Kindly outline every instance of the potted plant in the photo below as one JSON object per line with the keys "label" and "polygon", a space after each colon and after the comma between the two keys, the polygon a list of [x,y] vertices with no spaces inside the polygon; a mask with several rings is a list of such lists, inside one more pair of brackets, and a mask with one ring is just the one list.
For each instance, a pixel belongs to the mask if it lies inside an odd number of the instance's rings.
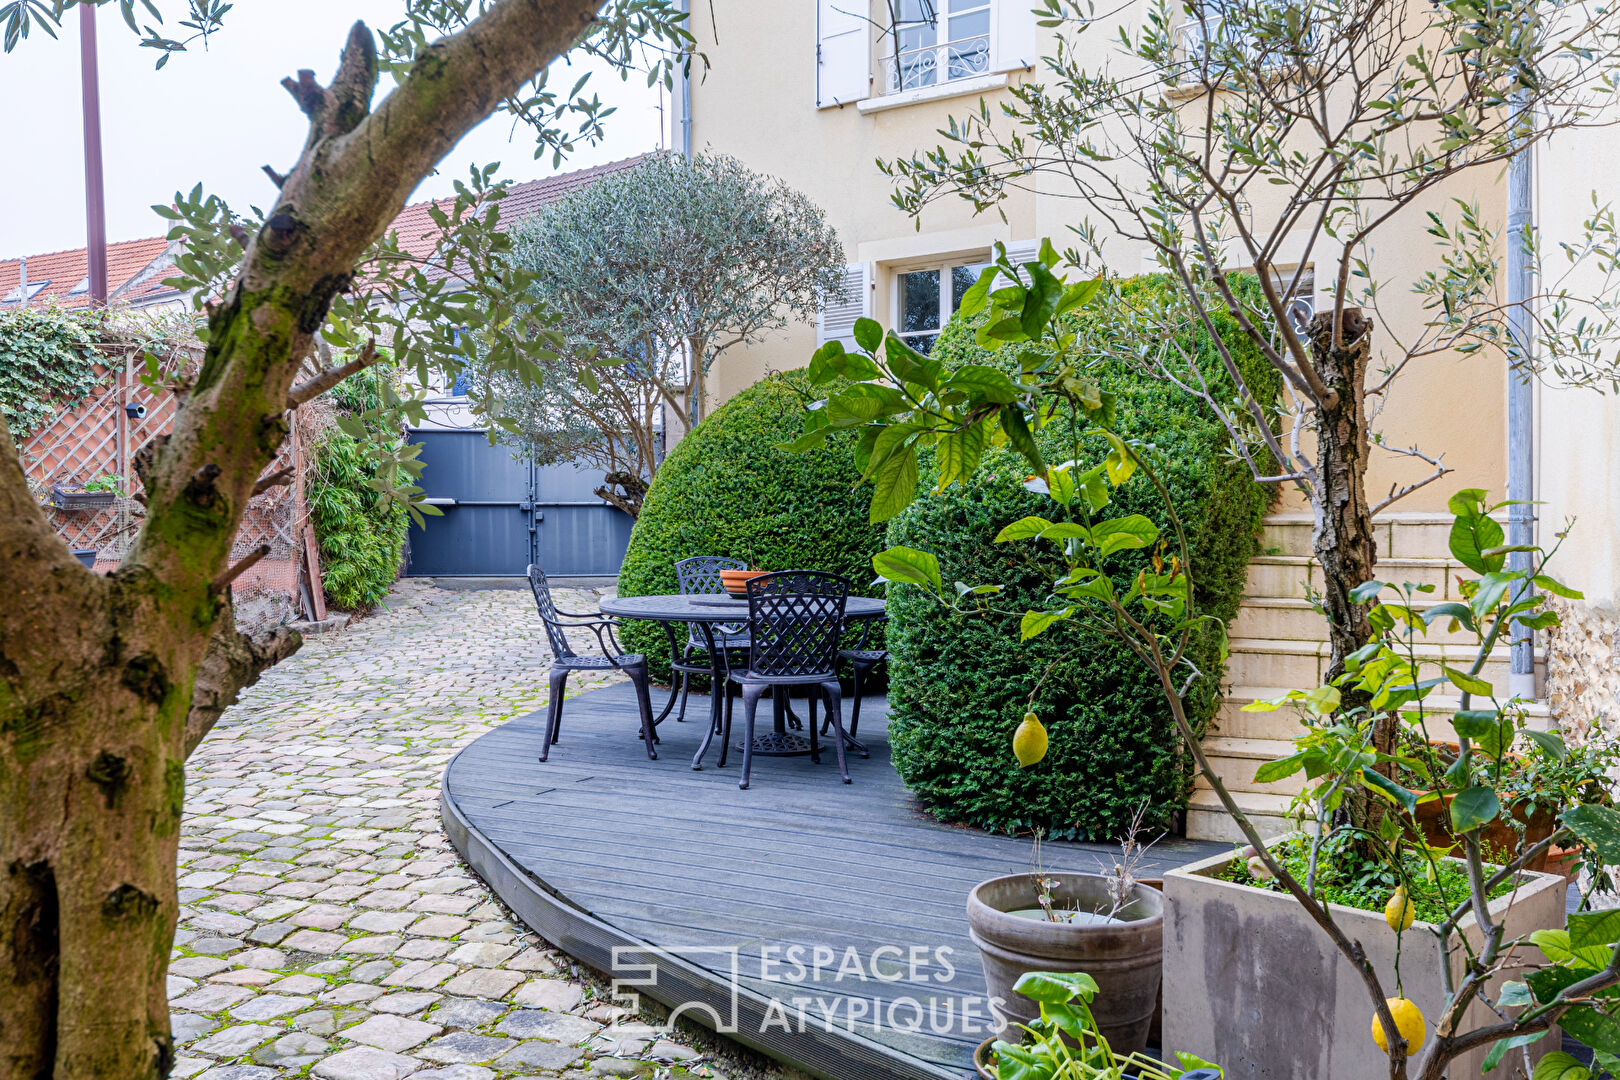
{"label": "potted plant", "polygon": [[116,476],[104,473],[82,483],[71,482],[52,484],[52,504],[59,509],[76,510],[100,510],[111,506],[122,493],[120,481]]}
{"label": "potted plant", "polygon": [[1107,1037],[1097,1017],[1100,988],[1096,980],[1082,972],[1029,972],[1020,977],[1013,988],[1021,996],[1038,1004],[1038,1016],[1021,1026],[1022,1037],[1015,1041],[990,1038],[978,1046],[973,1063],[982,1080],[1113,1080],[1128,1075],[1144,1080],[1221,1080],[1222,1070],[1186,1052],[1178,1054],[1179,1067],[1168,1065],[1135,1050],[1121,1054]]}
{"label": "potted plant", "polygon": [[723,586],[729,595],[738,599],[747,598],[746,586],[748,581],[770,572],[756,569],[746,570],[724,570],[720,571]]}
{"label": "potted plant", "polygon": [[1162,894],[1125,876],[1039,871],[993,878],[979,884],[970,893],[967,906],[970,935],[980,952],[990,997],[1009,1020],[1029,1025],[1040,1015],[1040,1003],[1017,989],[1030,972],[1090,972],[1102,989],[1102,1001],[1094,1010],[1099,1029],[1109,1043],[1131,1053],[1145,1048],[1159,993],[1164,920]]}

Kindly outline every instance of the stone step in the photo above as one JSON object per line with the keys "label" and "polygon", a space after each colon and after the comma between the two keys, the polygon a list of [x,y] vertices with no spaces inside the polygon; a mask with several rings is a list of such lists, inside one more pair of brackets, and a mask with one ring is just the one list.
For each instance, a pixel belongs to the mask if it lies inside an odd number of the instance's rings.
{"label": "stone step", "polygon": [[[1321,567],[1311,557],[1298,555],[1262,555],[1251,561],[1244,595],[1251,597],[1304,599],[1313,592],[1320,592],[1323,583]],[[1379,560],[1376,569],[1379,579],[1397,584],[1434,585],[1434,592],[1425,594],[1430,600],[1457,599],[1456,576],[1478,577],[1450,559],[1430,558],[1388,558]]]}
{"label": "stone step", "polygon": [[[1297,711],[1289,707],[1267,712],[1245,712],[1242,707],[1254,701],[1275,700],[1288,691],[1282,687],[1233,685],[1228,689],[1211,731],[1204,742],[1216,737],[1248,740],[1289,740],[1302,733]],[[1427,717],[1424,723],[1430,738],[1440,741],[1456,741],[1449,717],[1460,707],[1460,697],[1453,695],[1432,694],[1425,701]],[[1552,718],[1545,702],[1528,702],[1525,706],[1530,725],[1538,730],[1553,730]]]}
{"label": "stone step", "polygon": [[[1449,559],[1449,539],[1454,517],[1445,513],[1411,512],[1394,512],[1375,517],[1377,553],[1380,560],[1420,557]],[[1311,540],[1313,521],[1311,513],[1271,513],[1263,522],[1262,551],[1271,555],[1309,556],[1312,551]],[[1506,515],[1497,515],[1498,520],[1506,526]]]}
{"label": "stone step", "polygon": [[[1307,599],[1274,597],[1245,597],[1234,620],[1229,624],[1228,632],[1231,637],[1312,641],[1325,640],[1327,619]],[[1455,632],[1449,630],[1452,619],[1443,619],[1430,626],[1420,640],[1428,642],[1464,645],[1474,641],[1474,635],[1460,625]],[[1420,611],[1444,601],[1420,594],[1411,601],[1411,606]]]}
{"label": "stone step", "polygon": [[[1224,736],[1214,736],[1203,739],[1202,747],[1212,770],[1231,792],[1253,792],[1292,796],[1304,790],[1306,779],[1302,771],[1281,781],[1266,783],[1256,783],[1254,776],[1256,769],[1266,762],[1288,756],[1294,752],[1294,744],[1287,739],[1236,738]],[[1205,776],[1201,774],[1195,778],[1195,789],[1207,789],[1211,787]]]}
{"label": "stone step", "polygon": [[[1232,637],[1229,641],[1228,681],[1235,685],[1270,686],[1310,689],[1320,685],[1328,665],[1330,650],[1326,642],[1282,639]],[[1436,677],[1440,674],[1436,662],[1443,663],[1465,671],[1474,663],[1475,650],[1456,644],[1425,643],[1415,647],[1416,658],[1430,666],[1427,673]],[[1492,650],[1478,676],[1492,684],[1500,696],[1507,697],[1510,671],[1509,649],[1503,645]],[[1544,663],[1539,652],[1536,660],[1538,673]]]}
{"label": "stone step", "polygon": [[[1187,838],[1192,839],[1240,843],[1247,843],[1235,822],[1227,813],[1212,790],[1206,788],[1192,791],[1187,812]],[[1295,830],[1295,824],[1285,816],[1292,800],[1288,796],[1251,792],[1234,793],[1234,799],[1264,839],[1269,839]]]}

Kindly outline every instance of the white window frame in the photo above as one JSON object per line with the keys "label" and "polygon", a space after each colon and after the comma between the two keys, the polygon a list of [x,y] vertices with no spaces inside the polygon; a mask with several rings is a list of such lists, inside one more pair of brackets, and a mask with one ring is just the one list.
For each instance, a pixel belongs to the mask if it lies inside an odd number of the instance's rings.
{"label": "white window frame", "polygon": [[[910,262],[890,267],[890,314],[889,323],[897,337],[912,345],[911,339],[931,335],[937,339],[957,310],[952,305],[952,291],[949,286],[951,272],[958,267],[976,267],[981,269],[990,262],[990,252],[953,257],[934,261]],[[939,274],[940,319],[938,328],[933,330],[905,331],[901,329],[904,296],[901,279],[905,274],[933,271]]]}
{"label": "white window frame", "polygon": [[[880,58],[876,92],[881,97],[943,86],[956,82],[983,77],[997,70],[996,38],[998,31],[998,9],[1008,3],[1026,3],[1030,0],[982,0],[982,5],[969,11],[951,12],[947,9],[951,0],[921,0],[936,7],[934,22],[936,37],[948,33],[949,19],[984,11],[988,28],[984,34],[958,40],[948,40],[900,51],[898,29],[892,25],[884,29],[882,36],[891,51]],[[933,81],[905,85],[901,75],[902,58],[913,57],[914,62],[933,71]],[[951,75],[952,52],[965,46],[974,46],[976,59],[971,69]]]}

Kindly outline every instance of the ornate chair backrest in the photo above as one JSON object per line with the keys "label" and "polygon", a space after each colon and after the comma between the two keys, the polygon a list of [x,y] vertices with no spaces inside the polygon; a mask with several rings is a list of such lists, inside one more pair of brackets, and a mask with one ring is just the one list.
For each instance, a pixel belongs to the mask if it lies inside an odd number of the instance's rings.
{"label": "ornate chair backrest", "polygon": [[749,628],[751,637],[749,667],[752,674],[769,677],[832,676],[835,671],[850,583],[838,575],[812,571],[785,571],[751,579],[747,585],[750,615]]}
{"label": "ornate chair backrest", "polygon": [[[718,556],[697,556],[678,561],[675,567],[681,595],[724,595],[726,591],[720,574],[721,570],[747,570],[749,565],[743,560]],[[746,623],[718,623],[713,629],[718,635],[737,636],[745,631]],[[706,642],[695,627],[689,627],[689,644],[699,648],[707,648]]]}
{"label": "ornate chair backrest", "polygon": [[530,584],[554,657],[563,658],[577,655],[569,643],[551,595],[549,583],[545,573],[536,565],[530,564],[527,569]]}

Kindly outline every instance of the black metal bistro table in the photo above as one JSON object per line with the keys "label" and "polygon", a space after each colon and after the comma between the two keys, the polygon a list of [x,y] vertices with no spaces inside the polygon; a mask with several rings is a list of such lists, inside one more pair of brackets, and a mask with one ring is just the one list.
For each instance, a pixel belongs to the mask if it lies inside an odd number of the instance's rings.
{"label": "black metal bistro table", "polygon": [[[672,655],[679,651],[674,627],[678,624],[695,625],[703,637],[711,660],[711,714],[708,729],[693,762],[693,769],[700,769],[718,727],[728,674],[724,651],[716,645],[714,628],[720,624],[747,621],[749,602],[724,595],[657,594],[631,597],[614,597],[602,600],[599,607],[602,613],[616,618],[645,620],[662,624],[669,639]],[[784,710],[776,707],[774,730],[756,738],[752,753],[764,756],[792,756],[810,753],[810,741],[786,731]],[[886,612],[885,600],[849,595],[845,609],[845,623],[881,618]],[[673,696],[658,720],[667,715],[674,702]]]}

